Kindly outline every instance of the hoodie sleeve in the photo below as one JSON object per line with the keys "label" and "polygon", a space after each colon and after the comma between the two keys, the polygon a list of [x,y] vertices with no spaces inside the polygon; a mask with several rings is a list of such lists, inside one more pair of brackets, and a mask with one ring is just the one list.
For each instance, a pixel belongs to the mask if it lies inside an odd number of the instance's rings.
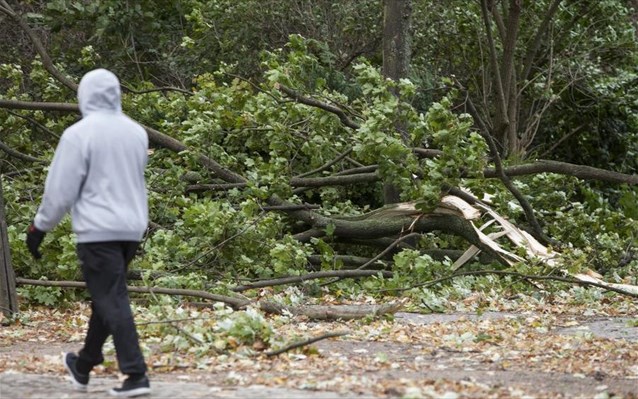
{"label": "hoodie sleeve", "polygon": [[44,195],[41,204],[34,220],[34,224],[37,229],[44,231],[51,231],[69,211],[78,197],[88,171],[88,160],[83,156],[80,148],[69,140],[64,134],[57,147],[46,179]]}

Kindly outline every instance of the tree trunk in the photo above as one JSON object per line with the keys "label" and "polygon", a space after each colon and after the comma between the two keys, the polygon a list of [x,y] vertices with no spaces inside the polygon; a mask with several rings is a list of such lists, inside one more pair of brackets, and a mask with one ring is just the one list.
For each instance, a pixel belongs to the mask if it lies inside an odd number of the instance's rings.
{"label": "tree trunk", "polygon": [[518,88],[514,55],[517,44],[518,33],[520,25],[521,5],[521,0],[511,0],[509,10],[507,17],[507,26],[503,59],[502,71],[504,90],[507,100],[508,124],[507,143],[508,153],[520,158],[521,149],[519,144],[518,129]]}
{"label": "tree trunk", "polygon": [[18,312],[19,308],[17,299],[15,275],[12,266],[8,238],[8,232],[4,209],[4,202],[2,185],[2,181],[0,178],[0,309],[6,317]]}
{"label": "tree trunk", "polygon": [[384,0],[384,21],[383,44],[383,75],[387,78],[398,80],[408,76],[410,60],[411,60],[411,39],[410,34],[412,7],[412,0]]}
{"label": "tree trunk", "polygon": [[[408,76],[411,57],[411,37],[410,30],[411,26],[412,4],[412,0],[384,0],[383,5],[384,19],[383,42],[383,77],[397,81]],[[400,202],[400,192],[396,186],[390,182],[384,182],[384,200],[385,204],[395,203]],[[409,135],[403,122],[397,120],[395,127],[400,133],[404,143],[409,145]],[[396,96],[400,93],[395,92]]]}
{"label": "tree trunk", "polygon": [[630,14],[634,25],[636,38],[638,38],[638,0],[628,0],[628,6],[630,9]]}

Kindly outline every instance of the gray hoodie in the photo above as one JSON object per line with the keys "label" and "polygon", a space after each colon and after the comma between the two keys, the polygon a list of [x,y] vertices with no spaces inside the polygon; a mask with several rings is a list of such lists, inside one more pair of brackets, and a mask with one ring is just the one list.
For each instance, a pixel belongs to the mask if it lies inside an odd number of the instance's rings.
{"label": "gray hoodie", "polygon": [[46,181],[43,199],[34,221],[35,228],[48,232],[57,225],[66,213],[70,211],[73,230],[77,235],[78,243],[110,241],[140,241],[148,223],[148,212],[144,173],[147,160],[148,137],[143,127],[122,113],[119,81],[114,74],[104,69],[97,69],[86,74],[79,83],[78,96],[79,105],[83,118],[65,130],[56,149]]}

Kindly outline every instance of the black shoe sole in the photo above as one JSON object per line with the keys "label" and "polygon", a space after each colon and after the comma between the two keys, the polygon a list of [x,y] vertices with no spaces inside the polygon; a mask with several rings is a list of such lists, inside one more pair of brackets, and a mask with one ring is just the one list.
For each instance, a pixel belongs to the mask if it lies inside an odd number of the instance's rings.
{"label": "black shoe sole", "polygon": [[152,392],[150,387],[139,387],[141,388],[137,388],[129,390],[124,391],[122,390],[112,389],[108,392],[111,396],[120,397],[135,397],[144,395],[148,395]]}
{"label": "black shoe sole", "polygon": [[68,365],[66,359],[68,353],[63,353],[62,358],[62,359],[64,366],[68,373],[71,379],[71,381],[75,390],[86,392],[88,388],[88,384],[83,384],[77,381],[71,369]]}

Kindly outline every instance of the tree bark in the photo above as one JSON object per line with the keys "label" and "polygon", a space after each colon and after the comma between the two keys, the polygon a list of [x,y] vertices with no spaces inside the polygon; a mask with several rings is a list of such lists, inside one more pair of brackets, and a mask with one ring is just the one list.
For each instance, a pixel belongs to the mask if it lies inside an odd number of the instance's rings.
{"label": "tree bark", "polygon": [[408,77],[411,57],[411,36],[412,0],[384,0],[384,20],[383,43],[383,76],[396,81]]}
{"label": "tree bark", "polygon": [[509,125],[506,96],[498,60],[497,48],[492,33],[492,23],[490,17],[490,9],[487,0],[481,0],[482,14],[483,20],[485,27],[485,34],[488,45],[490,62],[492,70],[493,78],[492,90],[496,91],[496,112],[494,124],[495,132],[484,132],[487,134],[491,134],[504,148],[507,136],[507,129]]}
{"label": "tree bark", "polygon": [[[594,180],[633,185],[638,184],[638,174],[630,175],[583,165],[579,165],[556,161],[548,160],[539,160],[534,163],[512,166],[504,169],[505,174],[511,177],[541,173],[553,173],[572,176],[586,180]],[[498,177],[498,173],[493,169],[485,169],[484,176],[489,178]]]}
{"label": "tree bark", "polygon": [[1,176],[0,178],[0,309],[5,316],[10,316],[19,311],[19,307],[17,298],[15,274],[12,266],[8,238],[8,233],[4,207],[4,201]]}
{"label": "tree bark", "polygon": [[386,314],[394,314],[403,307],[403,303],[399,302],[377,305],[338,305],[330,306],[318,305],[299,307],[294,307],[282,305],[272,302],[260,302],[260,308],[268,313],[277,314],[283,314],[284,311],[295,315],[305,316],[314,320],[324,320],[328,321],[343,320],[352,320],[372,316],[374,317]]}
{"label": "tree bark", "polygon": [[[383,64],[382,73],[385,78],[395,81],[408,77],[411,58],[411,36],[412,0],[384,0],[383,5],[384,18],[383,41]],[[400,202],[401,191],[395,185],[390,182],[384,182],[383,188],[384,200],[384,204],[388,204]],[[395,128],[401,135],[404,144],[409,145],[410,139],[409,134],[403,121],[398,120],[395,124]],[[398,89],[394,94],[399,96]]]}

